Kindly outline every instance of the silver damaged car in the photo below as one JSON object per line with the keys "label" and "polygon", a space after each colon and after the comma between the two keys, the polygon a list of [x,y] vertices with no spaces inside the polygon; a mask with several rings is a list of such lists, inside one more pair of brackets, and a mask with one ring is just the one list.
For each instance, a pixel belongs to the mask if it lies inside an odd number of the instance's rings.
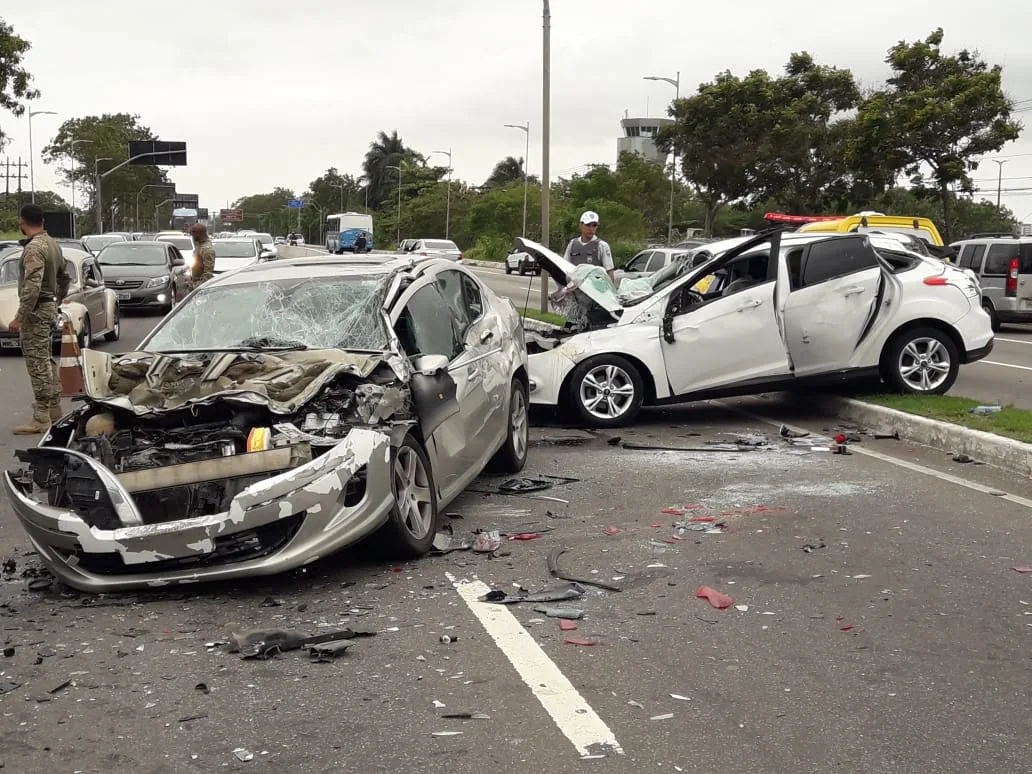
{"label": "silver damaged car", "polygon": [[439,512],[488,466],[502,474],[521,471],[527,456],[527,358],[521,319],[510,301],[498,297],[468,270],[442,258],[416,263],[407,258],[355,260],[321,257],[262,263],[220,275],[193,292],[131,353],[116,355],[84,349],[84,404],[53,426],[38,447],[17,452],[22,468],[4,473],[8,496],[35,549],[60,580],[80,590],[101,592],[278,573],[308,564],[373,534],[397,554],[417,556],[431,549]]}

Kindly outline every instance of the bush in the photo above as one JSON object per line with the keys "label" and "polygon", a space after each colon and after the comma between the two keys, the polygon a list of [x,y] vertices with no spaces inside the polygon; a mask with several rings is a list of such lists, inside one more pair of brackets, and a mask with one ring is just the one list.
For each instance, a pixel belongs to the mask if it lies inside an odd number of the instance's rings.
{"label": "bush", "polygon": [[609,242],[616,267],[621,268],[636,254],[647,246],[644,242],[620,240],[622,241]]}
{"label": "bush", "polygon": [[513,239],[501,236],[493,235],[479,237],[473,247],[464,253],[464,258],[472,260],[502,262],[512,247]]}

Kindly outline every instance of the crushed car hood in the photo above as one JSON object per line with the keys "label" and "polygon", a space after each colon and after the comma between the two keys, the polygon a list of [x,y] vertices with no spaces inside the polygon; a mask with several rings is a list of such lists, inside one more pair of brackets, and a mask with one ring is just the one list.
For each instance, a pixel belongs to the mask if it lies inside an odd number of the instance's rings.
{"label": "crushed car hood", "polygon": [[527,253],[534,257],[538,263],[562,289],[570,289],[586,298],[593,304],[611,315],[614,320],[618,320],[624,308],[617,296],[616,290],[602,267],[584,265],[576,266],[549,249],[533,241],[521,237],[514,240],[514,248]]}
{"label": "crushed car hood", "polygon": [[207,404],[224,401],[263,405],[275,414],[290,414],[311,400],[341,373],[366,378],[385,362],[400,379],[407,379],[404,361],[397,357],[352,353],[334,349],[273,352],[220,352],[197,354],[162,354],[143,351],[114,355],[86,348],[82,353],[85,392],[92,400],[142,415],[178,410],[193,404]]}

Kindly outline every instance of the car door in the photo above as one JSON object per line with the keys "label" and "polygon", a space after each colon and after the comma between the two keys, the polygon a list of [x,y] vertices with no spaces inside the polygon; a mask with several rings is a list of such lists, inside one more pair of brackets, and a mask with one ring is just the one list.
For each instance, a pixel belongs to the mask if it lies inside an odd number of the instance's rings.
{"label": "car door", "polygon": [[91,330],[96,331],[105,330],[106,322],[104,311],[104,288],[94,259],[85,259],[82,265],[82,271],[83,275],[82,282],[81,302],[87,308],[90,318]]}
{"label": "car door", "polygon": [[818,241],[805,247],[798,273],[793,271],[792,287],[785,304],[784,316],[788,348],[798,378],[848,368],[853,355],[879,304],[879,293],[883,280],[883,271],[876,254],[866,238],[859,236]]}
{"label": "car door", "polygon": [[465,369],[469,378],[478,382],[479,386],[474,395],[477,400],[486,401],[481,407],[471,407],[469,422],[476,423],[468,428],[468,443],[470,466],[479,472],[500,445],[507,432],[505,406],[509,393],[509,370],[502,361],[502,343],[500,339],[500,321],[494,311],[486,309],[480,289],[476,281],[459,269],[445,269],[436,274],[436,284],[453,317],[459,324],[458,334],[464,350],[456,366]]}
{"label": "car door", "polygon": [[458,324],[452,315],[441,313],[447,306],[435,281],[428,277],[406,291],[399,301],[399,310],[393,317],[395,331],[406,354],[412,359],[422,355],[441,355],[449,358],[448,371],[456,386],[456,399],[460,410],[436,427],[428,440],[435,450],[435,478],[445,497],[450,497],[460,488],[466,472],[475,462],[477,442],[471,439],[471,428],[486,426],[489,402],[484,385],[482,365],[467,353],[460,338]]}
{"label": "car door", "polygon": [[[690,288],[685,283],[670,296],[662,343],[666,374],[673,394],[679,395],[790,376],[791,368],[779,321],[776,292],[783,279],[779,277],[777,256],[773,261],[765,256],[763,273],[754,285],[740,289],[728,288],[729,293],[695,306],[685,300]],[[752,261],[761,258],[761,254],[751,256]]]}

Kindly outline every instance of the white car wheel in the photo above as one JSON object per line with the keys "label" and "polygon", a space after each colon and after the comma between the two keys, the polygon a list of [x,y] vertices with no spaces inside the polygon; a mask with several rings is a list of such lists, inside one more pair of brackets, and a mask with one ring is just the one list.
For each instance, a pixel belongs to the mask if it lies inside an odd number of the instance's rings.
{"label": "white car wheel", "polygon": [[893,389],[899,392],[913,394],[942,394],[948,391],[955,381],[959,370],[959,357],[956,346],[950,337],[937,329],[921,327],[909,330],[893,338],[888,346],[883,364],[883,377]]}
{"label": "white car wheel", "polygon": [[615,355],[602,355],[585,361],[574,370],[571,380],[571,395],[574,409],[585,424],[600,428],[621,426],[632,421],[640,409],[644,396],[643,382],[638,370],[625,358]]}

